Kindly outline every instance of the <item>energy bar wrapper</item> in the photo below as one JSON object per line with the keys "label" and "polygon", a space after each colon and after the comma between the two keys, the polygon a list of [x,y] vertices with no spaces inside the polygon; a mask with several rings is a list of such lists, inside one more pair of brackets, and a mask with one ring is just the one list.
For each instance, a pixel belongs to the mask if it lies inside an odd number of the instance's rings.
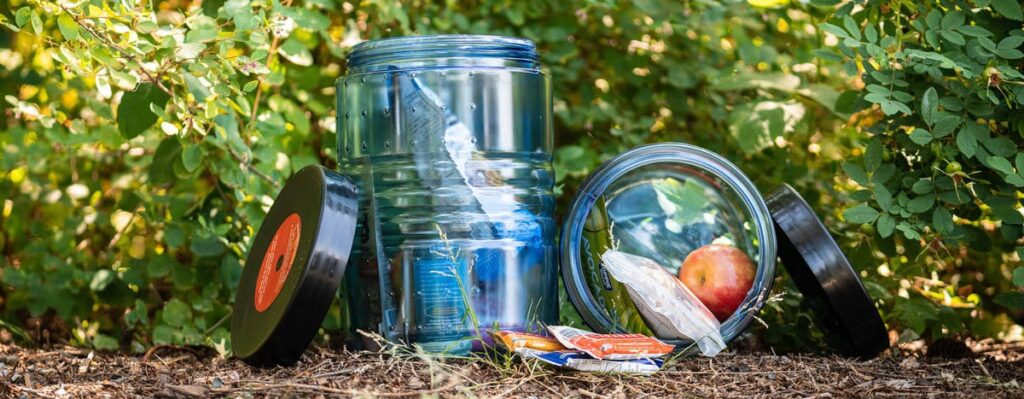
{"label": "energy bar wrapper", "polygon": [[558,341],[569,348],[585,352],[596,359],[623,360],[644,359],[658,357],[671,353],[675,346],[661,342],[654,338],[639,334],[600,334],[566,326],[549,326],[548,330]]}

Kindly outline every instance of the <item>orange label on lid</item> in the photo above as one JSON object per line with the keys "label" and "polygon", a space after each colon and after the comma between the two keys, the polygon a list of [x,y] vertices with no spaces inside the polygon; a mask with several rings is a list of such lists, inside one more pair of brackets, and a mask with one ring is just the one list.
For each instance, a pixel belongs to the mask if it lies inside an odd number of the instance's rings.
{"label": "orange label on lid", "polygon": [[254,301],[255,308],[258,312],[262,312],[269,308],[277,298],[285,283],[297,251],[301,234],[301,217],[296,213],[292,213],[280,224],[265,252],[257,279]]}

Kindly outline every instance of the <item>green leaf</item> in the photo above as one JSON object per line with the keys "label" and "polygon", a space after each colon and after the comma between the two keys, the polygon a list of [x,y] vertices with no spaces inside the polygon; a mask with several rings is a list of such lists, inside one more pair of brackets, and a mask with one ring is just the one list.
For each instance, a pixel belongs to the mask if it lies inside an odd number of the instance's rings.
{"label": "green leaf", "polygon": [[1003,136],[997,136],[983,141],[984,146],[991,154],[1003,157],[1010,157],[1014,156],[1018,153],[1016,144],[1008,138]]}
{"label": "green leaf", "polygon": [[1019,49],[1024,42],[1024,37],[1018,36],[1009,36],[1000,41],[995,52],[1002,58],[1011,59],[1015,59],[1024,58],[1024,54]]}
{"label": "green leaf", "polygon": [[887,188],[883,185],[875,185],[874,192],[875,197],[876,201],[881,209],[885,211],[889,211],[893,204],[893,199],[892,195]]}
{"label": "green leaf", "polygon": [[190,250],[196,255],[204,257],[214,257],[219,256],[224,253],[225,247],[218,237],[207,231],[202,231],[194,236],[190,245]]}
{"label": "green leaf", "polygon": [[[1020,287],[1024,287],[1024,267],[1017,267],[1012,274],[1012,281],[1015,286]],[[1022,248],[1018,248],[1018,253],[1020,253]]]}
{"label": "green leaf", "polygon": [[43,23],[37,11],[34,8],[31,12],[30,17],[31,27],[36,36],[40,35],[43,29]]}
{"label": "green leaf", "polygon": [[922,98],[921,109],[921,115],[923,120],[930,126],[934,123],[935,115],[939,101],[935,87],[929,87],[925,92]]}
{"label": "green leaf", "polygon": [[180,141],[175,137],[166,137],[158,146],[153,156],[153,159],[149,169],[149,179],[151,184],[161,184],[172,183],[176,178],[173,169],[174,165],[181,159],[182,147]]}
{"label": "green leaf", "polygon": [[868,186],[869,182],[868,176],[864,169],[858,165],[848,162],[844,162],[841,166],[844,171],[849,177],[862,186]]}
{"label": "green leaf", "polygon": [[963,46],[962,45],[966,44],[966,41],[963,36],[959,33],[955,31],[947,30],[940,31],[940,35],[948,41],[954,44]]}
{"label": "green leaf", "polygon": [[130,326],[135,326],[139,325],[146,326],[149,322],[147,305],[140,299],[136,299],[133,307],[131,311],[125,314],[125,321]]}
{"label": "green leaf", "polygon": [[842,28],[838,26],[828,23],[823,23],[819,25],[820,29],[837,37],[841,39],[848,38],[850,37],[848,33]]}
{"label": "green leaf", "polygon": [[15,14],[15,20],[16,24],[19,28],[24,26],[29,20],[32,10],[31,8],[26,6],[26,7],[19,8]]}
{"label": "green leaf", "polygon": [[184,302],[176,298],[173,298],[164,305],[162,316],[163,321],[168,325],[174,327],[181,327],[192,320],[192,312],[190,307]]}
{"label": "green leaf", "polygon": [[883,184],[887,182],[895,173],[896,168],[894,164],[888,163],[882,165],[875,171],[871,177],[872,182],[875,184]]}
{"label": "green leaf", "polygon": [[993,215],[994,215],[1005,224],[1020,224],[1024,223],[1024,217],[1014,208],[1010,206],[994,206],[991,208]]}
{"label": "green leaf", "polygon": [[928,179],[922,179],[915,182],[912,187],[912,192],[916,194],[921,194],[932,193],[934,189],[934,186],[932,181]]}
{"label": "green leaf", "polygon": [[294,38],[290,38],[283,44],[279,47],[278,52],[281,55],[291,63],[302,66],[310,66],[313,62],[312,55],[303,43]]}
{"label": "green leaf", "polygon": [[[815,56],[826,61],[839,62],[843,60],[843,58],[841,55],[830,49],[816,49],[811,53]],[[671,69],[670,72],[675,70],[677,69]]]}
{"label": "green leaf", "polygon": [[942,22],[941,26],[943,30],[949,30],[957,28],[960,26],[964,25],[964,21],[966,18],[963,11],[951,11],[942,17]]}
{"label": "green leaf", "polygon": [[928,26],[933,29],[941,29],[941,21],[943,17],[941,12],[937,9],[933,8],[927,15],[925,20]]}
{"label": "green leaf", "polygon": [[888,214],[884,214],[878,218],[877,225],[877,231],[882,238],[887,238],[892,235],[894,231],[896,223],[894,218]]}
{"label": "green leaf", "polygon": [[173,224],[165,225],[164,238],[164,242],[171,248],[178,248],[184,245],[186,238],[186,234],[181,228]]}
{"label": "green leaf", "polygon": [[874,138],[869,143],[864,154],[866,170],[873,173],[881,164],[883,157],[883,147],[881,142],[878,138]]}
{"label": "green leaf", "polygon": [[922,334],[927,327],[929,321],[937,321],[938,310],[934,304],[923,298],[916,295],[908,299],[896,301],[893,308],[894,315],[905,325],[914,331],[918,334]]}
{"label": "green leaf", "polygon": [[117,119],[118,129],[124,139],[132,139],[155,124],[158,118],[150,109],[151,104],[163,109],[170,96],[152,83],[143,83],[130,92],[126,92],[122,97],[117,109]]}
{"label": "green leaf", "polygon": [[247,92],[251,92],[257,88],[260,82],[257,80],[253,80],[251,81],[246,83],[243,87],[243,91],[249,93]]}
{"label": "green leaf", "polygon": [[1011,309],[1024,309],[1024,293],[1020,292],[1003,292],[996,296],[993,300],[996,303],[1004,306]]}
{"label": "green leaf", "polygon": [[1004,174],[1014,174],[1013,166],[1011,164],[1008,160],[1002,157],[998,156],[991,156],[987,158],[988,166],[994,170],[1001,172]]}
{"label": "green leaf", "polygon": [[940,113],[933,127],[932,135],[936,138],[944,137],[953,132],[961,124],[961,119],[959,116],[946,113]]}
{"label": "green leaf", "polygon": [[203,15],[197,15],[189,19],[188,24],[190,28],[185,37],[185,43],[202,43],[211,41],[217,38],[219,28],[216,22],[213,18]]}
{"label": "green leaf", "polygon": [[951,11],[945,15],[942,19],[941,24],[941,28],[945,30],[953,29],[958,27],[964,24],[965,20],[965,14],[960,11]]}
{"label": "green leaf", "polygon": [[915,143],[919,145],[925,145],[931,142],[933,138],[931,134],[926,129],[915,128],[909,136],[911,140]]}
{"label": "green leaf", "polygon": [[170,327],[166,325],[158,325],[153,328],[152,336],[154,344],[170,344],[174,343],[175,329]]}
{"label": "green leaf", "polygon": [[175,48],[174,55],[178,61],[189,61],[198,58],[201,53],[206,49],[206,45],[202,43],[183,43]]}
{"label": "green leaf", "polygon": [[151,33],[159,29],[159,24],[152,20],[140,20],[137,26],[139,31],[143,33]]}
{"label": "green leaf", "polygon": [[905,238],[912,240],[920,240],[921,238],[920,234],[913,227],[908,224],[904,223],[897,224],[897,230],[901,231]]}
{"label": "green leaf", "polygon": [[1024,20],[1024,13],[1018,0],[992,0],[991,6],[997,12],[1010,19],[1018,21]]}
{"label": "green leaf", "polygon": [[175,263],[175,261],[164,254],[151,257],[147,263],[147,274],[152,278],[160,278],[168,275]]}
{"label": "green leaf", "polygon": [[871,43],[877,43],[878,39],[878,34],[877,30],[873,24],[868,23],[864,30],[864,34],[865,40]]}
{"label": "green leaf", "polygon": [[993,36],[991,32],[983,28],[978,26],[968,25],[963,25],[956,29],[960,32],[965,35],[978,38],[982,37],[986,37]]}
{"label": "green leaf", "polygon": [[218,10],[225,4],[225,0],[203,0],[201,5],[203,14],[212,17],[218,17]]}
{"label": "green leaf", "polygon": [[844,17],[843,22],[845,29],[850,33],[850,37],[856,40],[860,40],[861,36],[861,32],[860,31],[859,26],[853,18],[848,15]]}
{"label": "green leaf", "polygon": [[973,157],[975,154],[978,147],[978,142],[975,133],[975,129],[971,128],[974,123],[970,123],[959,131],[956,137],[956,144],[961,153],[968,157]]}
{"label": "green leaf", "polygon": [[907,210],[913,213],[923,213],[929,210],[934,206],[935,202],[935,197],[932,195],[920,195],[910,200],[907,205]]}
{"label": "green leaf", "polygon": [[76,40],[79,36],[78,26],[72,16],[66,13],[61,13],[57,20],[59,29],[65,40]]}
{"label": "green leaf", "polygon": [[195,172],[201,164],[205,155],[204,149],[199,145],[191,145],[186,147],[182,154],[182,159],[183,167],[189,172]]}
{"label": "green leaf", "polygon": [[844,213],[844,217],[848,222],[860,224],[870,223],[874,222],[879,215],[879,212],[873,208],[862,204],[848,209]]}
{"label": "green leaf", "polygon": [[1008,36],[1000,41],[997,46],[998,49],[1015,49],[1020,48],[1021,45],[1024,44],[1024,37],[1018,36]]}
{"label": "green leaf", "polygon": [[893,115],[899,112],[901,112],[908,115],[912,113],[911,109],[901,102],[893,101],[885,101],[879,104],[886,115],[889,116]]}
{"label": "green leaf", "polygon": [[113,351],[119,349],[119,342],[114,338],[110,336],[100,333],[96,333],[92,338],[92,347],[98,350],[109,351]]}
{"label": "green leaf", "polygon": [[952,219],[952,215],[946,208],[939,206],[941,207],[936,207],[933,213],[932,222],[935,229],[938,233],[945,235],[951,233],[955,226]]}
{"label": "green leaf", "polygon": [[89,285],[90,290],[96,292],[102,291],[108,287],[110,283],[114,281],[115,277],[116,277],[112,270],[108,269],[100,269],[94,274],[92,279]]}

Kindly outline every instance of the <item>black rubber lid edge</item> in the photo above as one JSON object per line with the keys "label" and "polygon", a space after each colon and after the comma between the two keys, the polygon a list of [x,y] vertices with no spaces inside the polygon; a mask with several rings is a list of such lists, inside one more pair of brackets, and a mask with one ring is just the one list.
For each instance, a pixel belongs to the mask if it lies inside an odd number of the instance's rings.
{"label": "black rubber lid edge", "polygon": [[816,314],[823,323],[826,332],[842,339],[843,345],[837,348],[841,353],[862,358],[873,358],[889,347],[887,330],[878,311],[853,268],[825,227],[804,199],[789,185],[784,184],[767,195],[766,202],[774,220],[777,233],[779,256],[798,289],[811,301]]}

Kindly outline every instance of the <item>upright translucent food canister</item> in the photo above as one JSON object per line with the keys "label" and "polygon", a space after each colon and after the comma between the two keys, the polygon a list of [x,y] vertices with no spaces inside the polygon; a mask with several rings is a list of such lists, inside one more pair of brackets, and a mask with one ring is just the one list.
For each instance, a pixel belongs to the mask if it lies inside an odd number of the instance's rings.
{"label": "upright translucent food canister", "polygon": [[557,269],[554,248],[551,95],[549,76],[541,70],[535,45],[527,39],[487,36],[449,35],[393,38],[360,43],[348,56],[348,74],[337,82],[339,167],[358,181],[360,197],[360,217],[352,263],[345,273],[351,330],[378,331],[388,340],[419,344],[428,351],[456,353],[471,350],[478,333],[493,328],[526,330],[558,320]]}

